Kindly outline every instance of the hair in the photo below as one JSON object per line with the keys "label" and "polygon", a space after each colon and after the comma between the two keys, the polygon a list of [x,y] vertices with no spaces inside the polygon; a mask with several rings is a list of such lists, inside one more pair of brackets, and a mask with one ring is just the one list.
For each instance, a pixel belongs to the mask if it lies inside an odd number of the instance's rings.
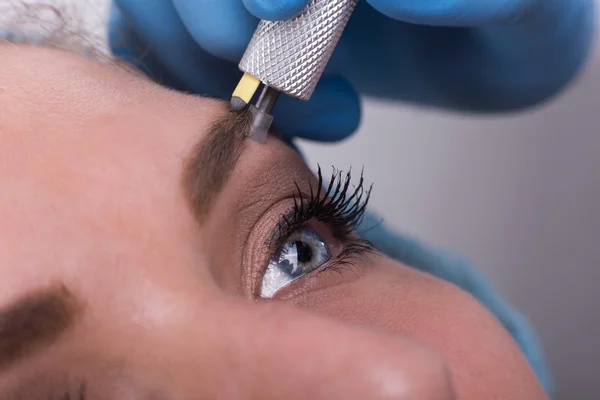
{"label": "hair", "polygon": [[106,23],[107,0],[48,0],[44,1],[30,0],[0,0],[0,42],[4,41],[9,43],[39,45],[69,51],[104,63],[121,65],[124,63],[111,53],[107,42]]}

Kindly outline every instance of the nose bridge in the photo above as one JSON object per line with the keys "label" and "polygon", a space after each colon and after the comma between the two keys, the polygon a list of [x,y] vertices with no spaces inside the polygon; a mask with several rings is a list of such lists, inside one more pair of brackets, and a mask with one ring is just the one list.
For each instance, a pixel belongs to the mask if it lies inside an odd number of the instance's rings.
{"label": "nose bridge", "polygon": [[[353,399],[406,399],[411,398],[444,400],[452,398],[451,387],[444,363],[436,354],[405,338],[389,335],[315,315],[286,305],[268,302],[259,303],[225,300],[216,305],[210,319],[195,321],[202,333],[194,338],[188,355],[197,365],[190,369],[185,383],[180,384],[220,398],[301,399],[311,398],[316,400],[336,398]],[[200,369],[206,372],[200,386],[197,373]]]}

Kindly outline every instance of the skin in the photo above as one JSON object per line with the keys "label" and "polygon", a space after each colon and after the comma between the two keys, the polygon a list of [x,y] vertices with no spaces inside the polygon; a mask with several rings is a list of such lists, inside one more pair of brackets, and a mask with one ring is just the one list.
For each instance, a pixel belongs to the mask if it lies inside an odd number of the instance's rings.
{"label": "skin", "polygon": [[4,44],[0,46],[0,231],[0,309],[33,291],[60,283],[83,304],[76,326],[52,346],[0,372],[0,391],[24,386],[32,398],[75,392],[80,381],[86,381],[88,398],[205,399],[452,399],[452,386],[458,399],[546,399],[540,385],[509,334],[479,303],[458,288],[379,255],[366,256],[353,271],[312,273],[280,291],[272,302],[253,298],[271,254],[264,247],[265,239],[295,193],[294,179],[305,189],[315,178],[295,152],[271,136],[265,146],[248,142],[231,177],[208,216],[200,224],[188,205],[181,184],[183,162],[214,120],[226,111],[224,103],[168,90],[140,76],[69,53],[45,48]]}

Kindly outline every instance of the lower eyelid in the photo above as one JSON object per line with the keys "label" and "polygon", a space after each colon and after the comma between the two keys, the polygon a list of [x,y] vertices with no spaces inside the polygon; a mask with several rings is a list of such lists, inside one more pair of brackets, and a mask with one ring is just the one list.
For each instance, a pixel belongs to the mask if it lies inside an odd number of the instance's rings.
{"label": "lower eyelid", "polygon": [[355,271],[364,267],[370,256],[377,255],[379,254],[370,242],[360,239],[356,239],[345,244],[343,249],[340,251],[335,259],[332,258],[329,262],[324,265],[319,273],[326,272],[328,269],[336,272],[340,272],[346,269]]}
{"label": "lower eyelid", "polygon": [[303,298],[317,294],[318,292],[332,290],[341,285],[348,285],[366,276],[369,270],[370,263],[367,256],[357,256],[354,263],[340,265],[333,257],[330,261],[314,271],[292,282],[275,293],[271,300],[284,301],[288,301],[294,303],[295,299]]}

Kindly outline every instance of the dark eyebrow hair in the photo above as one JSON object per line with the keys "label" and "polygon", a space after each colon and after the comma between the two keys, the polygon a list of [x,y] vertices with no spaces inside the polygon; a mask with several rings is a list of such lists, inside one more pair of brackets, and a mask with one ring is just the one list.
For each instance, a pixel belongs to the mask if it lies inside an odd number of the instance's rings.
{"label": "dark eyebrow hair", "polygon": [[31,293],[0,311],[0,372],[12,364],[39,351],[55,342],[63,334],[75,325],[76,319],[82,309],[81,305],[73,295],[62,285],[57,285]]}
{"label": "dark eyebrow hair", "polygon": [[249,133],[250,121],[250,114],[247,110],[239,112],[230,111],[213,123],[207,135],[193,149],[185,163],[183,174],[183,186],[189,203],[198,221],[203,221],[213,205],[214,201],[229,179],[245,147],[246,139]]}

